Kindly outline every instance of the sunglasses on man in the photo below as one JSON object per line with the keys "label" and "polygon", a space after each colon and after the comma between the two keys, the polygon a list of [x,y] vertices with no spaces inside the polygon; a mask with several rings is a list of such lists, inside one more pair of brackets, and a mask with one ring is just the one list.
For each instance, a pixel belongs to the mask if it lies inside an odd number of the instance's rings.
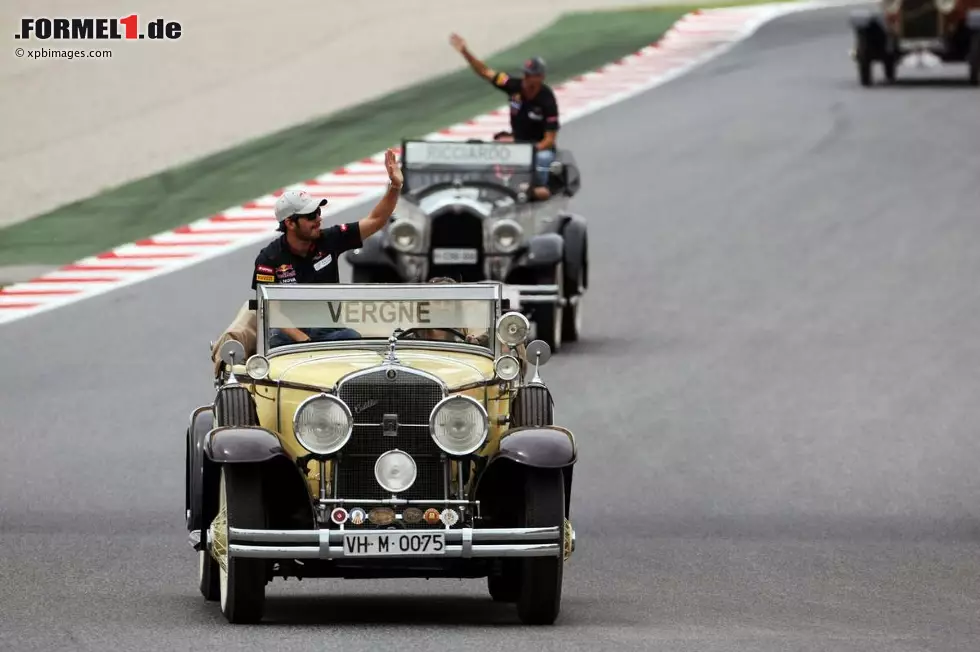
{"label": "sunglasses on man", "polygon": [[319,206],[313,213],[299,214],[295,214],[291,217],[295,220],[306,219],[304,220],[314,221],[321,216],[321,209]]}

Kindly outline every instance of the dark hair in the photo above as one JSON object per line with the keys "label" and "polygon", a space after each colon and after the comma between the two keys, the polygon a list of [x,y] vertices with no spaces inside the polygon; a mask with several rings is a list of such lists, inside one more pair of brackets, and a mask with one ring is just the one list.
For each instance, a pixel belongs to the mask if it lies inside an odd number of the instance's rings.
{"label": "dark hair", "polygon": [[430,278],[429,283],[439,283],[443,284],[452,283],[456,283],[457,281],[450,277],[435,277],[431,279]]}

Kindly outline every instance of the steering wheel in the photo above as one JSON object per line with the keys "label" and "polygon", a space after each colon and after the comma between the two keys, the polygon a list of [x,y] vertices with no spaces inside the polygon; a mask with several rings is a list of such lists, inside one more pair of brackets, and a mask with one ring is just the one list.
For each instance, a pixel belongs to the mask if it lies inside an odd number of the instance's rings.
{"label": "steering wheel", "polygon": [[396,339],[402,339],[405,335],[414,331],[423,330],[436,330],[449,332],[464,341],[466,341],[466,335],[455,329],[444,327],[434,327],[430,328],[414,327],[403,331],[396,336]]}

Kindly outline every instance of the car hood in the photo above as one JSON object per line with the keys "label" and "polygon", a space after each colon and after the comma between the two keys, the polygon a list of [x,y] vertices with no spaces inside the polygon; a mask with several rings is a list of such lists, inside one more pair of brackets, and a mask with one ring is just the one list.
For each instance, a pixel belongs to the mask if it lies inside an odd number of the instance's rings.
{"label": "car hood", "polygon": [[[349,350],[345,351],[298,353],[275,357],[270,360],[269,379],[328,388],[348,374],[377,367],[384,361],[385,354],[367,350]],[[467,353],[443,351],[412,351],[403,349],[396,352],[399,365],[434,375],[451,387],[469,383],[486,381],[493,377],[493,361],[489,358]]]}

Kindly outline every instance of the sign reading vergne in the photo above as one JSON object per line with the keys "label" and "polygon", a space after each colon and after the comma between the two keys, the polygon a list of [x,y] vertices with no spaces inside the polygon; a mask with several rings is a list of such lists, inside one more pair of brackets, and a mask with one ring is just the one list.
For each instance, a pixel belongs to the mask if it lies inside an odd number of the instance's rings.
{"label": "sign reading vergne", "polygon": [[514,143],[496,142],[474,143],[428,141],[411,141],[406,143],[403,155],[407,167],[433,165],[456,166],[490,166],[497,165],[520,166],[530,166],[533,160],[534,148],[533,143]]}
{"label": "sign reading vergne", "polygon": [[358,300],[340,301],[300,301],[274,300],[269,303],[268,315],[270,328],[299,328],[322,327],[353,328],[365,336],[389,336],[396,329],[407,330],[413,328],[491,328],[491,308],[487,301],[459,300],[439,301],[435,300],[373,301]]}

